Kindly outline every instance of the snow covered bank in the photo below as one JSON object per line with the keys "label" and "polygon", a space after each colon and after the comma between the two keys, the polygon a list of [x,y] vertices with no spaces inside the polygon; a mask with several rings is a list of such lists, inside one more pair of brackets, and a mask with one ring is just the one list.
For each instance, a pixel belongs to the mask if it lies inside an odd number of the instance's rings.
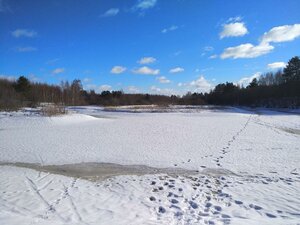
{"label": "snow covered bank", "polygon": [[[184,176],[153,175],[137,176],[121,176],[109,179],[103,182],[93,182],[25,169],[13,167],[1,166],[0,175],[0,187],[1,191],[0,206],[0,224],[117,224],[240,224],[297,224],[299,220],[299,210],[300,199],[298,193],[300,185],[293,177],[288,180],[275,179],[271,176],[263,178],[262,176],[252,177],[227,176],[213,177],[204,175]],[[285,191],[289,194],[282,195]]]}
{"label": "snow covered bank", "polygon": [[0,224],[17,224],[21,221],[39,224],[176,224],[296,224],[300,218],[299,212],[300,204],[299,192],[300,186],[300,134],[300,115],[281,112],[261,111],[257,113],[246,109],[203,109],[174,110],[170,113],[137,113],[109,112],[97,107],[72,107],[73,114],[57,117],[45,118],[37,114],[7,113],[0,113],[0,162],[12,162],[37,163],[44,166],[83,163],[115,163],[123,165],[142,165],[159,168],[180,168],[199,171],[199,173],[186,176],[178,174],[173,177],[162,174],[121,176],[101,182],[94,182],[35,171],[30,169],[1,166],[0,187]]}

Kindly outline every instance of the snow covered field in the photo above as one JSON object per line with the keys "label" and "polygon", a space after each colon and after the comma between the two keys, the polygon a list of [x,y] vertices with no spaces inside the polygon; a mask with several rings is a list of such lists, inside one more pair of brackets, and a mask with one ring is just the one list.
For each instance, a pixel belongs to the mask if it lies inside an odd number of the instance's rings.
{"label": "snow covered field", "polygon": [[[70,107],[71,114],[58,117],[43,117],[31,110],[9,113],[0,113],[0,160],[2,164],[0,172],[0,224],[300,224],[300,116],[296,114],[263,110],[252,110],[228,108],[176,107],[169,109],[145,109],[125,107],[106,110],[100,107]],[[90,162],[129,165],[141,165],[159,168],[186,169],[187,173],[171,174],[162,169],[159,174],[115,176],[105,180],[86,180],[73,175],[65,176],[29,168],[33,162],[45,168],[49,165],[58,165]],[[28,163],[26,168],[16,167],[12,163]]]}

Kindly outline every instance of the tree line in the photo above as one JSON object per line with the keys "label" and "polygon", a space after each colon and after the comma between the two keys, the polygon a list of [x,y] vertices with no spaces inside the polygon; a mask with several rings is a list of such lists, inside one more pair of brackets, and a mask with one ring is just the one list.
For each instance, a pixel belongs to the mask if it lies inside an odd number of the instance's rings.
{"label": "tree line", "polygon": [[222,105],[236,105],[253,106],[276,107],[300,107],[300,60],[297,56],[290,59],[286,67],[282,70],[275,72],[269,72],[262,75],[258,78],[254,78],[247,87],[242,87],[231,82],[221,83],[208,93],[188,93],[182,96],[171,96],[148,94],[129,94],[122,91],[104,91],[101,93],[97,93],[93,90],[88,91],[84,90],[80,79],[75,79],[70,84],[67,80],[59,85],[52,85],[44,83],[34,82],[29,81],[26,77],[21,76],[16,80],[0,79],[0,110],[14,110],[26,106],[33,107],[37,106],[41,103],[53,103],[65,106],[72,105],[102,105],[107,106],[130,105],[145,105],[149,104],[166,105],[174,104],[183,105],[201,105],[205,104]]}
{"label": "tree line", "polygon": [[300,61],[299,57],[292,57],[284,69],[276,72],[269,72],[262,75],[258,78],[254,78],[247,87],[241,87],[238,85],[229,82],[218,84],[211,92],[204,95],[204,100],[207,104],[224,105],[237,105],[252,106],[259,107],[257,106],[272,107],[300,107]]}

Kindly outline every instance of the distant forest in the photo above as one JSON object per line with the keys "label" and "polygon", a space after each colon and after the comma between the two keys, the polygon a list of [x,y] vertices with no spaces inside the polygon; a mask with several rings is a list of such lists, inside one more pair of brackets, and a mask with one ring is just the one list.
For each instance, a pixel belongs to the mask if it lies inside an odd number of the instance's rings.
{"label": "distant forest", "polygon": [[44,83],[32,82],[24,76],[20,76],[17,80],[0,79],[0,110],[15,110],[21,107],[35,107],[42,103],[53,103],[64,106],[75,105],[99,105],[108,106],[131,105],[146,105],[150,104],[165,105],[175,104],[180,105],[202,105],[206,104],[219,105],[246,106],[256,107],[260,106],[267,107],[287,107],[294,108],[300,106],[300,60],[297,56],[290,59],[286,67],[282,70],[275,72],[269,72],[262,75],[257,79],[253,79],[247,87],[241,87],[233,83],[229,82],[219,84],[212,90],[208,93],[188,93],[182,96],[171,96],[147,94],[128,94],[121,91],[104,91],[98,94],[93,90],[88,91],[84,90],[81,81],[76,79],[71,82],[62,82],[61,85],[51,85]]}

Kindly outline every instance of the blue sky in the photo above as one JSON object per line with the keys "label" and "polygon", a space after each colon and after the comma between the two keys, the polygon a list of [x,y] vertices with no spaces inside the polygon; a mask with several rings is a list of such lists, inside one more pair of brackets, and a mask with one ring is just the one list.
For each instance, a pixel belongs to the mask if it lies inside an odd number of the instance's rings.
{"label": "blue sky", "polygon": [[85,89],[94,89],[99,92],[103,90],[122,90],[126,92],[143,92],[165,94],[182,94],[188,91],[204,92],[221,82],[229,81],[246,85],[253,78],[264,72],[282,68],[289,59],[300,53],[300,0],[266,0],[258,1],[192,0],[45,0],[0,0],[0,77],[12,78],[24,75],[35,81],[59,84],[61,80],[81,79]]}

